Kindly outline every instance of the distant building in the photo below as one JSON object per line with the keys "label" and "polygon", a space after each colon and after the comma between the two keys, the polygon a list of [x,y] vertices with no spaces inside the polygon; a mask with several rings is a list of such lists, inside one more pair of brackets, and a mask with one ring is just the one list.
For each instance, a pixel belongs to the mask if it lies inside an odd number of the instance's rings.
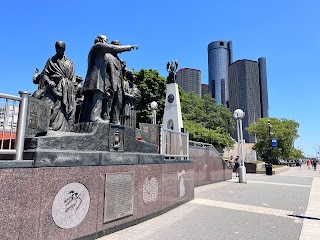
{"label": "distant building", "polygon": [[223,41],[213,41],[208,46],[208,73],[209,91],[215,99],[217,105],[221,104],[227,106],[229,105],[229,93],[228,72],[228,66],[232,63],[233,59],[232,54],[233,56],[232,43],[230,40],[229,42]]}
{"label": "distant building", "polygon": [[258,59],[259,69],[259,77],[261,93],[261,106],[262,118],[268,118],[269,116],[268,94],[267,79],[266,62],[266,58],[264,57],[262,57]]}
{"label": "distant building", "polygon": [[3,128],[4,124],[5,120],[4,122],[4,118],[5,108],[4,107],[0,107],[0,128]]}
{"label": "distant building", "polygon": [[246,142],[253,143],[255,140],[254,136],[249,135],[249,133],[245,130],[251,123],[255,122],[260,118],[268,118],[268,93],[267,86],[266,63],[266,59],[260,57],[258,61],[246,60],[239,60],[229,65],[229,78],[230,102],[229,106],[231,111],[234,112],[234,110],[240,108],[245,112],[245,116],[243,119],[243,136]]}
{"label": "distant building", "polygon": [[201,96],[201,71],[197,69],[187,68],[182,68],[177,72],[177,76],[176,80],[178,85],[186,92],[188,93],[192,92],[200,96]]}
{"label": "distant building", "polygon": [[201,84],[201,93],[202,99],[204,95],[209,94],[209,85],[207,84]]}
{"label": "distant building", "polygon": [[18,107],[9,106],[9,107],[4,106],[0,106],[0,130],[1,132],[4,128],[5,131],[10,129],[12,128],[14,132],[16,130],[18,115]]}

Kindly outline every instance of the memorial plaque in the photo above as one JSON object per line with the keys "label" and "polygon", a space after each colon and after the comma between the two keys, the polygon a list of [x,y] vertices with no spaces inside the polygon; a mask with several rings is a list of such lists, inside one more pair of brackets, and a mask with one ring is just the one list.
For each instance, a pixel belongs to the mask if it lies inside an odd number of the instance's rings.
{"label": "memorial plaque", "polygon": [[38,135],[39,134],[43,134],[48,131],[50,118],[51,110],[50,106],[45,103],[42,101],[33,97],[29,97],[29,102],[28,113],[26,131],[26,137],[33,137]]}
{"label": "memorial plaque", "polygon": [[122,173],[106,174],[105,202],[104,215],[104,223],[108,222],[128,216],[132,215],[133,213],[134,186],[134,172],[128,173]]}
{"label": "memorial plaque", "polygon": [[154,144],[158,144],[159,140],[159,127],[156,125],[143,123],[139,123],[139,127],[141,130],[141,135],[142,139],[146,141]]}

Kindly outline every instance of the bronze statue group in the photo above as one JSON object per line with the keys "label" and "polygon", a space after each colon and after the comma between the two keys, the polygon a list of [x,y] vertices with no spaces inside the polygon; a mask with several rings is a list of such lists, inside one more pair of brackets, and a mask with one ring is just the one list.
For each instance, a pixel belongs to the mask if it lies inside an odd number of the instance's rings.
{"label": "bronze statue group", "polygon": [[33,77],[33,82],[38,85],[38,90],[33,93],[33,97],[42,100],[51,107],[51,111],[49,129],[56,131],[73,131],[74,124],[84,122],[104,122],[132,127],[135,127],[136,105],[141,98],[141,94],[135,83],[135,75],[133,71],[126,69],[126,62],[119,58],[116,54],[138,48],[138,46],[133,45],[121,46],[120,41],[116,39],[110,43],[105,35],[98,35],[94,41],[94,44],[90,50],[88,56],[88,67],[86,77],[83,84],[81,77],[75,75],[74,63],[65,56],[66,45],[61,40],[55,43],[56,54],[47,60],[46,64],[40,75],[37,68]]}

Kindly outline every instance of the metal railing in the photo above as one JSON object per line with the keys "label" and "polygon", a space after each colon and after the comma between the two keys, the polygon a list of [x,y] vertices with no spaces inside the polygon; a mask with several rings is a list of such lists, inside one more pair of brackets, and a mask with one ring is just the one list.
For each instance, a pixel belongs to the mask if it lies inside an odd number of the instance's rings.
{"label": "metal railing", "polygon": [[187,133],[180,132],[169,129],[161,128],[160,133],[160,154],[162,154],[166,157],[175,158],[189,159],[189,134]]}
{"label": "metal railing", "polygon": [[15,155],[15,160],[23,160],[24,141],[25,137],[26,125],[29,96],[29,93],[24,91],[19,91],[20,96],[16,96],[0,93],[0,154],[4,154]]}
{"label": "metal railing", "polygon": [[215,147],[211,144],[200,142],[193,141],[189,141],[189,145],[191,146],[195,146],[205,148],[213,148]]}

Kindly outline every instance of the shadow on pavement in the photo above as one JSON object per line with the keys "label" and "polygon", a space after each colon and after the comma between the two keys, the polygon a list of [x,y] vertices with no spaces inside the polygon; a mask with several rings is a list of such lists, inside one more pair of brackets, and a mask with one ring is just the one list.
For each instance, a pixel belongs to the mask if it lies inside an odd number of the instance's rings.
{"label": "shadow on pavement", "polygon": [[288,214],[288,216],[300,218],[314,220],[320,220],[320,218],[310,217],[306,216],[296,215]]}

